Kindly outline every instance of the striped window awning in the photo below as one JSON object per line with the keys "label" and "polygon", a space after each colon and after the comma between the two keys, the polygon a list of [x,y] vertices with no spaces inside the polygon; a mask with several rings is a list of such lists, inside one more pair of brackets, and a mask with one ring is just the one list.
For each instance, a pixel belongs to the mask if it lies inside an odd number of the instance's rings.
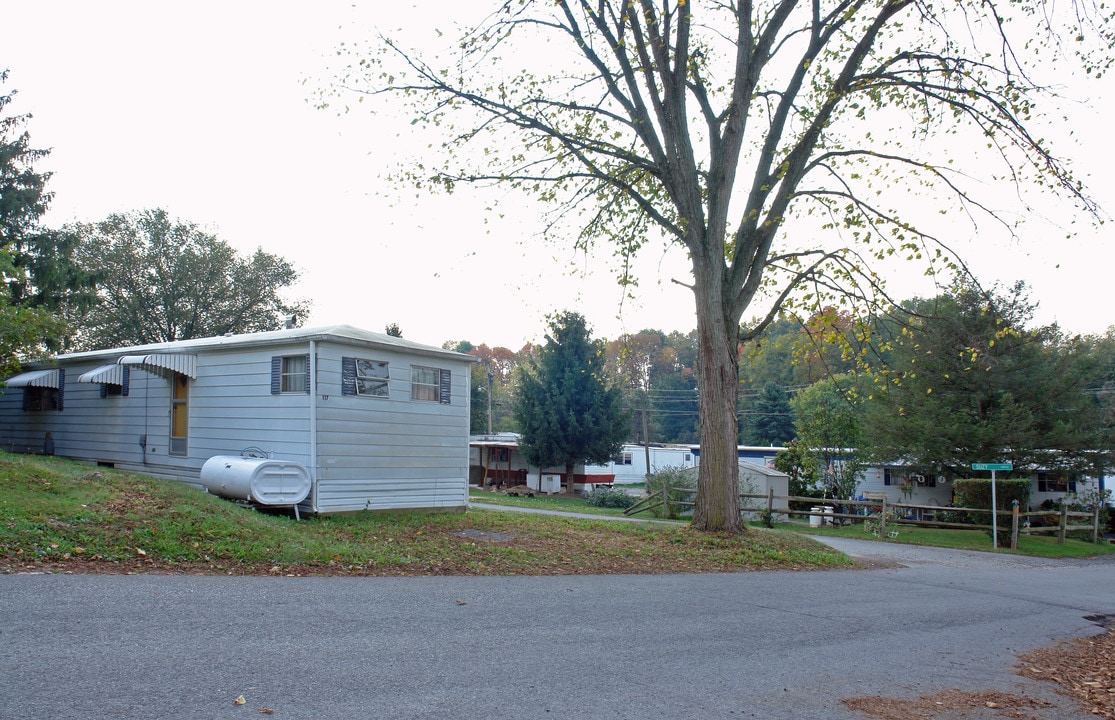
{"label": "striped window awning", "polygon": [[79,376],[78,382],[85,383],[93,383],[119,385],[123,386],[125,382],[124,376],[126,367],[116,363],[100,366]]}
{"label": "striped window awning", "polygon": [[38,370],[21,373],[12,377],[5,381],[5,386],[13,388],[40,387],[58,389],[60,386],[60,369],[54,368],[55,369]]}
{"label": "striped window awning", "polygon": [[148,355],[130,355],[122,357],[117,361],[119,365],[136,366],[153,373],[165,377],[171,371],[185,375],[196,380],[196,356],[188,354],[150,354]]}

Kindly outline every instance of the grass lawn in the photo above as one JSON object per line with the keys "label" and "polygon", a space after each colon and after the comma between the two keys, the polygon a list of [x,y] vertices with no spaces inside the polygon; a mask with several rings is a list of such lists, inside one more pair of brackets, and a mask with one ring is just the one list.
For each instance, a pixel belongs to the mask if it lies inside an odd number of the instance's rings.
{"label": "grass lawn", "polygon": [[71,572],[320,575],[517,575],[710,572],[779,569],[815,569],[853,567],[848,557],[797,534],[762,529],[739,536],[698,533],[686,527],[486,511],[439,513],[430,512],[362,513],[306,518],[298,522],[288,515],[262,512],[198,491],[182,484],[59,459],[0,454],[0,572]]}
{"label": "grass lawn", "polygon": [[[471,489],[469,494],[470,502],[497,505],[534,508],[557,511],[610,516],[623,516],[623,508],[607,508],[592,506],[585,499],[576,497],[536,495],[535,497],[519,497],[490,491]],[[643,519],[650,519],[650,514],[644,514]]]}
{"label": "grass lawn", "polygon": [[[888,529],[897,529],[899,534],[896,539],[883,541],[970,550],[993,551],[991,535],[987,532],[979,530],[943,529],[901,525],[893,526],[888,523]],[[1056,537],[1048,535],[1020,535],[1018,550],[999,547],[998,552],[1012,553],[1045,557],[1083,557],[1115,553],[1115,544],[1102,540],[1098,543],[1068,537],[1063,545],[1058,544]],[[775,528],[817,535],[828,535],[858,539],[878,540],[864,529],[863,523],[838,527],[812,527],[804,524],[780,523]]]}

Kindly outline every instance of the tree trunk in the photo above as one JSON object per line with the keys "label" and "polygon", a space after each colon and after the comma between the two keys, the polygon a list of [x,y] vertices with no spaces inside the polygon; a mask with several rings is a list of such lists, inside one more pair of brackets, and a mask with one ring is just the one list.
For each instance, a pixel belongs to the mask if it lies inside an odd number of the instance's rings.
{"label": "tree trunk", "polygon": [[697,316],[700,419],[700,460],[698,472],[698,488],[692,526],[698,530],[735,533],[743,533],[738,492],[738,434],[737,411],[738,387],[738,321],[726,320],[719,280],[720,273],[714,273],[711,282],[698,281],[694,289],[697,307]]}
{"label": "tree trunk", "polygon": [[574,464],[568,461],[565,466],[565,473],[567,481],[567,492],[571,497],[575,495],[574,480]]}

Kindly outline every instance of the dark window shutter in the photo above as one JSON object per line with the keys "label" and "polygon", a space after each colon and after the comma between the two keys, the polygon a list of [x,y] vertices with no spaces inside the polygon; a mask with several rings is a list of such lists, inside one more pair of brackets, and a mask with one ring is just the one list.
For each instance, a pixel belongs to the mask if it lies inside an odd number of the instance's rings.
{"label": "dark window shutter", "polygon": [[441,404],[451,404],[451,371],[444,369],[440,371],[440,385],[439,398]]}
{"label": "dark window shutter", "polygon": [[[305,381],[305,393],[310,395],[311,389],[311,367],[310,356],[307,352],[305,356],[306,360]],[[315,356],[315,362],[316,360],[316,354]]]}
{"label": "dark window shutter", "polygon": [[23,405],[22,407],[23,411],[30,411],[32,407],[32,402],[31,402],[35,389],[30,387],[23,387]]}
{"label": "dark window shutter", "polygon": [[273,356],[271,360],[271,394],[281,394],[282,356]]}
{"label": "dark window shutter", "polygon": [[107,383],[100,383],[100,387],[99,396],[103,399],[107,397]]}
{"label": "dark window shutter", "polygon": [[342,357],[342,366],[341,383],[342,395],[356,395],[356,359],[351,357]]}
{"label": "dark window shutter", "polygon": [[57,406],[57,410],[61,412],[63,409],[64,404],[65,382],[65,369],[59,368],[58,373]]}
{"label": "dark window shutter", "polygon": [[121,395],[125,397],[129,395],[130,379],[130,366],[125,365],[122,369],[122,386]]}

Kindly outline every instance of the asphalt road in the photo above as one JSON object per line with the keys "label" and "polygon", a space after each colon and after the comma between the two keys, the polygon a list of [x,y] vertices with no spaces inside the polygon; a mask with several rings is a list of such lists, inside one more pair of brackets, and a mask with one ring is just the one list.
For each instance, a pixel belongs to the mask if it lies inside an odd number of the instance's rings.
{"label": "asphalt road", "polygon": [[[1012,674],[1016,654],[1067,638],[1100,632],[1089,616],[1115,613],[1115,564],[1111,560],[1051,561],[841,540],[841,549],[905,567],[849,571],[637,576],[357,579],[22,575],[0,576],[0,719],[52,720],[261,717],[288,718],[614,718],[665,719],[688,718],[856,718],[839,700],[851,696],[911,697],[950,688],[1012,690],[1052,698],[1052,689]],[[1092,718],[1062,700],[1041,718]]]}

